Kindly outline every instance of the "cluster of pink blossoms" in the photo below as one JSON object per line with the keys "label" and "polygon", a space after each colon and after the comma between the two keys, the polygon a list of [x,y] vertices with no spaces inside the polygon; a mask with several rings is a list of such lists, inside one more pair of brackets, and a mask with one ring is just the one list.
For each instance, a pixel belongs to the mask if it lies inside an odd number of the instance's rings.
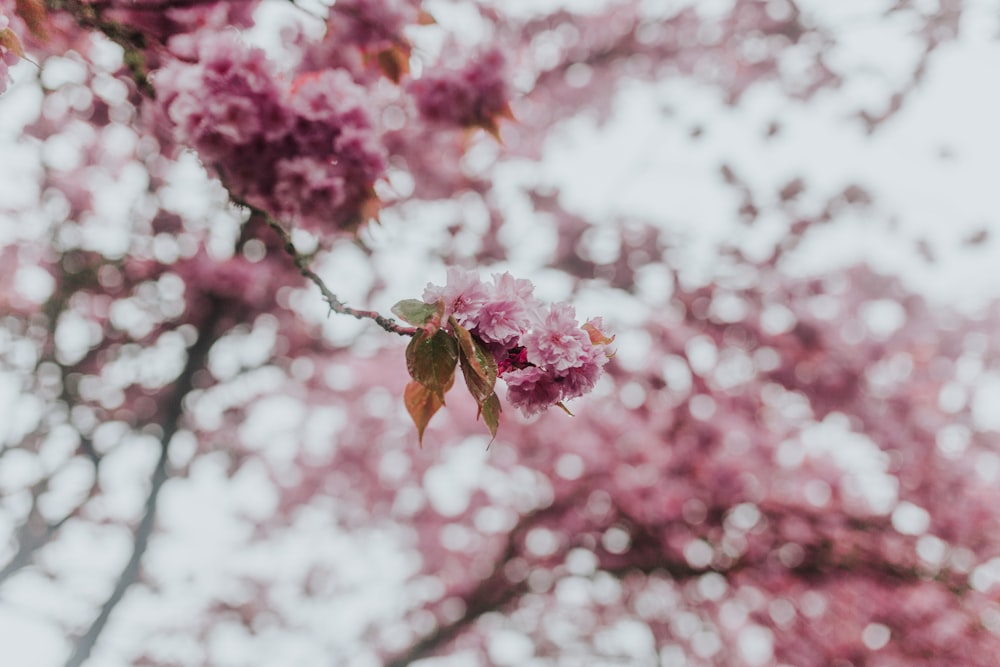
{"label": "cluster of pink blossoms", "polygon": [[19,60],[19,56],[21,49],[20,42],[16,35],[10,27],[10,20],[0,8],[0,94],[5,92],[10,80],[8,68]]}
{"label": "cluster of pink blossoms", "polygon": [[331,9],[329,29],[335,33],[338,46],[342,48],[347,44],[352,44],[366,51],[389,48],[406,42],[404,35],[405,28],[418,22],[420,1],[405,0],[338,0]]}
{"label": "cluster of pink blossoms", "polygon": [[216,169],[235,193],[310,230],[353,229],[367,218],[367,206],[374,201],[373,184],[386,168],[386,158],[369,111],[365,92],[344,69],[326,70],[301,75],[289,86],[279,85],[263,51],[243,44],[235,34],[219,33],[187,42],[173,41],[171,47],[180,58],[158,71],[155,80],[158,101],[174,129],[176,141],[195,148],[206,165]]}
{"label": "cluster of pink blossoms", "polygon": [[602,323],[598,317],[581,326],[572,307],[565,303],[557,303],[546,306],[534,298],[532,282],[514,278],[508,273],[494,274],[492,284],[481,281],[477,272],[449,267],[445,286],[428,285],[422,295],[426,304],[445,303],[444,320],[452,317],[486,345],[497,364],[498,374],[508,385],[507,401],[528,416],[537,414],[554,405],[586,394],[594,387],[611,355],[607,345],[613,341],[601,331]]}
{"label": "cluster of pink blossoms", "polygon": [[463,127],[481,127],[494,134],[498,131],[497,119],[510,116],[509,106],[510,92],[505,74],[506,60],[501,52],[494,49],[483,53],[468,62],[460,69],[425,76],[414,81],[409,88],[423,117],[432,122]]}

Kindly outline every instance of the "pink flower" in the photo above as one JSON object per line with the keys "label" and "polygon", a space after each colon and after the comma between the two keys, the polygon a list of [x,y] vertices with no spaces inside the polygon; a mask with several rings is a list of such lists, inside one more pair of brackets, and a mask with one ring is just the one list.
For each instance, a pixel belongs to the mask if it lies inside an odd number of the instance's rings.
{"label": "pink flower", "polygon": [[354,83],[349,73],[343,70],[325,70],[318,72],[312,72],[298,77],[292,86],[290,103],[294,111],[303,118],[313,121],[320,121],[336,126],[345,125],[357,125],[370,127],[371,123],[366,107],[368,103],[364,89]]}
{"label": "pink flower", "polygon": [[542,412],[561,400],[561,389],[552,376],[542,369],[535,366],[530,366],[525,368],[511,371],[504,376],[508,388],[507,399],[511,405],[518,408],[528,417]]}
{"label": "pink flower", "polygon": [[605,345],[591,345],[585,352],[585,359],[581,364],[568,369],[558,376],[562,389],[561,400],[568,400],[582,396],[591,391],[599,378],[603,368],[609,360]]}
{"label": "pink flower", "polygon": [[374,185],[386,168],[385,150],[370,115],[367,93],[342,69],[304,73],[288,88],[273,74],[263,51],[243,44],[238,37],[225,31],[180,47],[197,53],[197,62],[173,61],[156,73],[157,102],[171,123],[176,141],[195,148],[208,166],[219,171],[229,189],[310,230],[354,229],[373,215]]}
{"label": "pink flower", "polygon": [[448,71],[414,81],[411,88],[421,114],[429,121],[463,127],[482,127],[495,133],[497,119],[509,114],[508,107],[510,92],[505,75],[505,57],[497,50],[491,50],[470,61],[460,70]]}
{"label": "pink flower", "polygon": [[576,320],[574,309],[569,305],[560,303],[551,305],[544,320],[521,338],[521,344],[526,348],[528,361],[534,365],[551,368],[556,371],[562,371],[582,365],[589,359],[591,344],[589,337]]}
{"label": "pink flower", "polygon": [[490,343],[499,343],[509,348],[528,328],[531,316],[540,305],[533,297],[533,284],[527,280],[513,278],[509,273],[493,274],[494,284],[487,302],[481,307],[476,319],[476,331],[483,340]]}
{"label": "pink flower", "polygon": [[452,316],[485,344],[496,360],[498,373],[508,384],[508,401],[530,417],[561,401],[582,396],[594,387],[608,358],[606,343],[611,341],[600,330],[601,320],[591,320],[581,327],[576,319],[574,309],[565,303],[551,305],[545,310],[534,297],[532,282],[513,278],[509,273],[493,274],[493,285],[484,284],[475,271],[449,268],[445,286],[429,284],[423,294],[424,301],[430,303],[445,302],[445,319]]}
{"label": "pink flower", "polygon": [[447,280],[444,286],[428,284],[423,293],[423,301],[432,304],[442,300],[445,305],[444,319],[454,316],[459,323],[468,328],[473,328],[477,323],[477,318],[481,308],[489,301],[490,296],[486,285],[481,282],[476,272],[454,267],[450,267],[447,271]]}
{"label": "pink flower", "polygon": [[276,170],[277,179],[273,195],[276,205],[276,211],[280,216],[291,218],[308,228],[315,228],[314,221],[334,219],[345,199],[345,183],[343,178],[334,173],[333,165],[328,162],[309,157],[298,157],[278,162]]}
{"label": "pink flower", "polygon": [[290,127],[280,99],[280,94],[263,51],[245,46],[234,34],[222,33],[199,42],[199,61],[196,65],[175,62],[159,71],[155,81],[159,99],[172,123],[178,140],[197,149],[209,161],[225,160],[235,148],[261,140],[271,140],[284,134]]}
{"label": "pink flower", "polygon": [[385,48],[395,43],[404,41],[403,34],[406,25],[417,22],[417,12],[413,4],[404,0],[338,0],[332,8],[330,18],[330,30],[336,33],[340,43],[351,43],[366,47]]}
{"label": "pink flower", "polygon": [[[528,416],[539,413],[559,402],[579,397],[591,391],[599,378],[604,365],[608,362],[605,346],[601,345],[595,346],[591,345],[584,349],[582,363],[559,373],[550,367],[541,367],[534,365],[519,368],[515,359],[505,359],[503,377],[508,386],[508,401]],[[525,350],[521,350],[517,356],[522,362],[525,358]]]}
{"label": "pink flower", "polygon": [[379,138],[369,126],[354,124],[342,126],[338,135],[334,142],[334,149],[336,153],[336,161],[347,169],[351,169],[357,177],[356,182],[360,182],[370,185],[379,177],[386,168],[387,162],[384,149],[379,142]]}

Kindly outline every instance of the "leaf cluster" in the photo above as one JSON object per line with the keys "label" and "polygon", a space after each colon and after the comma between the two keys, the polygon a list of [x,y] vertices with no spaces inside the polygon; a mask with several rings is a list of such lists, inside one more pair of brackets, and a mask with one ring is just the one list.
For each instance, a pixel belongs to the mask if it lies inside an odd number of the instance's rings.
{"label": "leaf cluster", "polygon": [[433,416],[445,403],[445,395],[454,385],[456,369],[460,367],[467,387],[478,408],[477,418],[481,416],[491,434],[491,443],[497,432],[501,407],[495,389],[498,372],[493,355],[479,338],[451,317],[444,323],[445,303],[430,304],[414,299],[399,301],[392,308],[392,312],[403,320],[418,327],[405,352],[407,368],[412,379],[405,389],[404,400],[408,412],[417,428],[420,445],[427,425]]}

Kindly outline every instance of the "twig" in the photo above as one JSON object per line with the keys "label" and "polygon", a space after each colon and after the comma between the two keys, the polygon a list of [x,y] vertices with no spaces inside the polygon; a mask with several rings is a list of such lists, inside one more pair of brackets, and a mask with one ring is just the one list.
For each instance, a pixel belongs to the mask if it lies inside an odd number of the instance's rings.
{"label": "twig", "polygon": [[302,276],[316,285],[319,289],[331,312],[352,316],[357,319],[369,319],[375,322],[385,331],[405,336],[412,336],[417,332],[416,328],[402,326],[393,319],[384,316],[375,311],[356,309],[346,305],[333,293],[320,276],[309,267],[310,258],[296,248],[289,232],[283,225],[266,211],[230,194],[233,203],[247,209],[253,214],[263,219],[269,227],[279,235],[285,251],[292,259]]}
{"label": "twig", "polygon": [[[100,8],[115,9],[119,6],[111,2],[86,3],[79,0],[47,0],[47,5],[51,10],[69,12],[82,27],[98,30],[125,50],[124,60],[140,90],[151,98],[155,98],[155,91],[148,80],[144,50],[149,46],[143,33],[126,25],[102,18]],[[309,267],[309,259],[296,249],[288,231],[266,211],[239,198],[227,187],[232,202],[263,218],[269,226],[279,234],[286,250],[303,276],[315,284],[320,290],[331,311],[361,319],[371,319],[388,332],[411,337],[417,332],[415,328],[402,326],[393,319],[385,317],[375,311],[354,309],[343,303],[328,287],[319,275]],[[196,6],[208,0],[165,0],[163,4],[154,2],[155,6],[171,7]],[[131,10],[144,8],[143,4],[126,7]]]}
{"label": "twig", "polygon": [[[18,550],[10,560],[0,570],[0,585],[22,568],[29,564],[38,550],[47,545],[60,529],[71,519],[77,516],[94,492],[98,482],[98,477],[96,473],[87,496],[81,503],[55,522],[45,522],[37,507],[38,498],[41,491],[35,488],[32,493],[32,505],[27,517],[17,533],[16,540],[18,544]],[[46,486],[49,480],[45,480]]]}

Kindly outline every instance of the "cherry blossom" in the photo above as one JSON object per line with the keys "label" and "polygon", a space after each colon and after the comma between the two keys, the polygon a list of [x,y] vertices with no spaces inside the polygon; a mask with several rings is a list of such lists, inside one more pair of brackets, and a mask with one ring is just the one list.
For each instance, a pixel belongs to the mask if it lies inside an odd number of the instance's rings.
{"label": "cherry blossom", "polygon": [[442,303],[444,320],[452,316],[474,336],[488,346],[501,377],[508,385],[508,401],[529,417],[561,402],[582,396],[593,388],[610,356],[607,344],[613,341],[598,329],[603,323],[598,319],[589,321],[584,329],[576,319],[574,310],[569,304],[559,303],[544,307],[533,295],[533,286],[529,280],[515,278],[508,273],[493,274],[493,285],[482,282],[476,272],[451,267],[445,286],[429,284],[422,295],[427,304]]}

